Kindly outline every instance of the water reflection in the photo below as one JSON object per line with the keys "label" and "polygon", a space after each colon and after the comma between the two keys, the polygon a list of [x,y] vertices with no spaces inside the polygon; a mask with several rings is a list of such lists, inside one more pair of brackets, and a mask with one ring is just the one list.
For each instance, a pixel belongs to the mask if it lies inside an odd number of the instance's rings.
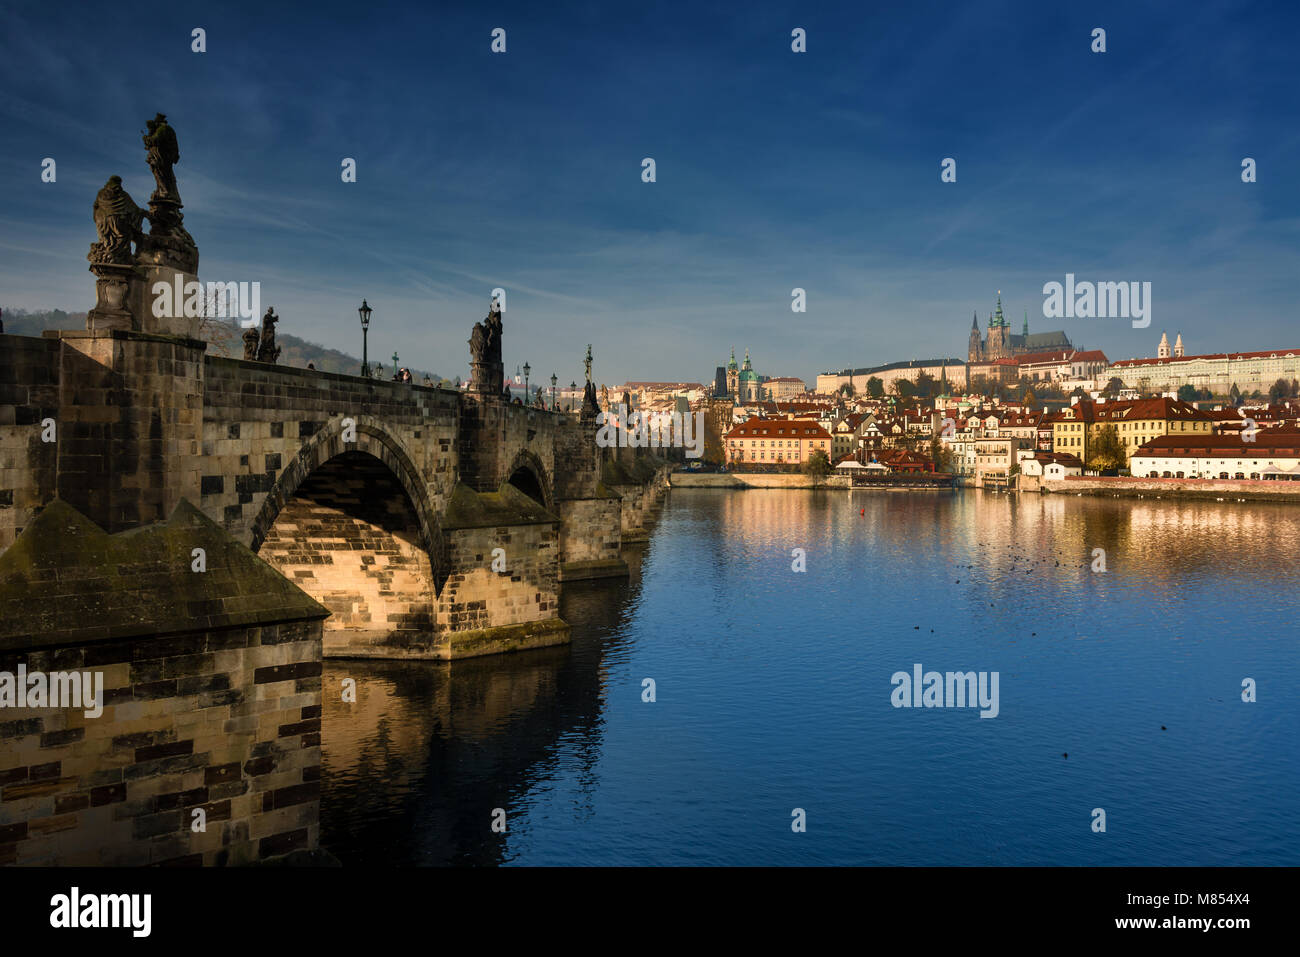
{"label": "water reflection", "polygon": [[[1300,710],[1291,677],[1298,662],[1294,631],[1300,510],[1270,505],[996,495],[970,491],[930,493],[689,490],[673,494],[649,543],[629,550],[630,581],[566,584],[561,613],[574,627],[572,646],[452,664],[327,662],[325,681],[323,843],[346,864],[667,864],[1186,864],[1293,863],[1300,819],[1293,788],[1297,757],[1289,733]],[[940,669],[1000,670],[1003,712],[991,722],[948,711],[891,709],[889,675],[916,662]],[[1249,674],[1270,690],[1268,705],[1239,702],[1239,679]],[[1092,807],[1107,806],[1112,828],[1102,841],[1087,826]],[[808,808],[810,831],[796,837],[788,827],[792,807]],[[342,704],[336,691],[346,676],[357,680],[357,704]],[[493,808],[507,810],[507,833],[491,832]],[[640,700],[644,677],[656,678],[658,701]],[[803,549],[807,572],[792,572],[793,550]],[[1096,548],[1105,551],[1106,573],[1092,571]]]}

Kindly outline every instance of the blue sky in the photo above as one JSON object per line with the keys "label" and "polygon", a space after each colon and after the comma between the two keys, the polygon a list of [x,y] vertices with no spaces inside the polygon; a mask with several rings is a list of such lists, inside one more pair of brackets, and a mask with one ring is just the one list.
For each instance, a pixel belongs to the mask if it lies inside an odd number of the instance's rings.
{"label": "blue sky", "polygon": [[[96,190],[115,172],[142,207],[153,186],[139,137],[146,119],[165,111],[180,136],[179,185],[204,280],[259,281],[285,332],[360,353],[356,308],[364,296],[374,309],[370,353],[451,376],[467,374],[469,332],[496,285],[507,289],[506,364],[532,363],[534,378],[580,379],[586,343],[593,343],[596,379],[704,379],[735,350],[749,348],[759,373],[811,378],[819,371],[940,355],[963,356],[973,310],[984,324],[999,289],[1017,332],[1027,309],[1032,332],[1063,327],[1077,345],[1104,349],[1112,359],[1153,354],[1161,331],[1181,332],[1190,352],[1300,346],[1294,291],[1300,234],[1300,70],[1295,6],[1233,3],[710,4],[318,4],[285,13],[268,4],[126,4],[94,16],[53,5],[5,6],[0,18],[0,306],[85,310],[94,300],[84,255],[95,234],[89,213]],[[1139,331],[1124,320],[1042,318],[1043,282],[1079,279],[1152,282],[1153,325]],[[341,158],[357,159],[358,182],[340,182]],[[957,183],[940,183],[942,158],[957,159]],[[807,30],[808,53],[790,52],[792,28]],[[57,183],[41,183],[41,159],[57,159]],[[1240,162],[1257,159],[1258,183],[1241,183]],[[190,52],[190,30],[207,30],[207,53]],[[807,290],[807,314],[789,310],[794,286]],[[490,52],[492,28],[507,30],[507,53]],[[1107,29],[1107,53],[1091,53],[1091,30]],[[641,182],[641,158],[656,159],[657,183]]]}

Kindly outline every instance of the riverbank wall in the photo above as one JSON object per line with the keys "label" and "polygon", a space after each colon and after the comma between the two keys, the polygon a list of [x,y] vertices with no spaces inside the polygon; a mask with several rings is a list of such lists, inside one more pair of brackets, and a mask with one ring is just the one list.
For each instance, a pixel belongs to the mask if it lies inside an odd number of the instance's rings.
{"label": "riverbank wall", "polygon": [[1071,477],[1062,480],[1043,481],[1041,491],[1046,494],[1064,494],[1115,497],[1164,498],[1190,500],[1264,502],[1300,504],[1300,483],[1253,480],[1165,479],[1087,476]]}
{"label": "riverbank wall", "polygon": [[874,489],[884,491],[948,491],[954,486],[950,484],[924,484],[902,478],[895,482],[876,480],[854,484],[851,475],[836,474],[820,477],[797,473],[695,473],[678,471],[670,474],[669,479],[671,488],[777,489]]}

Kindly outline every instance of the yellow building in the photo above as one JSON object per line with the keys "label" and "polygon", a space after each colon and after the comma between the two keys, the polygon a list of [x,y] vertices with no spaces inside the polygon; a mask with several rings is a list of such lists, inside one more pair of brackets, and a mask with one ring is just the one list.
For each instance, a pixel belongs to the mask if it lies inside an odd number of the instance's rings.
{"label": "yellow building", "polygon": [[754,418],[738,425],[729,431],[724,439],[728,465],[747,463],[764,465],[781,464],[803,464],[816,449],[824,452],[830,461],[832,453],[832,436],[817,421],[804,419],[768,419]]}
{"label": "yellow building", "polygon": [[1099,403],[1085,400],[1049,417],[1052,426],[1053,444],[1052,451],[1073,454],[1087,463],[1098,432],[1105,426],[1114,426],[1128,458],[1146,442],[1164,435],[1213,434],[1213,418],[1185,402],[1166,398],[1128,401]]}

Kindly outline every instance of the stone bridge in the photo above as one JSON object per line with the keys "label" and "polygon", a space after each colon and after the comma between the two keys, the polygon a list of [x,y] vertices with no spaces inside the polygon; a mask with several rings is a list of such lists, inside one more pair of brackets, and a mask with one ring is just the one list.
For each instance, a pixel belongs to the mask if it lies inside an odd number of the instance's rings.
{"label": "stone bridge", "polygon": [[206,355],[206,343],[187,336],[138,329],[92,329],[0,338],[0,554],[9,547],[47,503],[60,498],[111,533],[166,520],[184,498],[330,610],[323,643],[327,656],[455,658],[567,641],[568,627],[557,613],[560,581],[627,574],[620,547],[643,535],[644,518],[666,484],[664,463],[631,450],[598,448],[593,419],[511,403],[497,393],[455,391]]}
{"label": "stone bridge", "polygon": [[[565,642],[569,628],[557,612],[560,581],[627,574],[620,546],[642,535],[644,516],[666,484],[666,464],[640,450],[609,450],[596,445],[598,407],[587,354],[587,389],[579,416],[512,403],[503,392],[503,311],[495,297],[487,319],[474,325],[470,343],[472,380],[466,392],[278,366],[273,309],[244,337],[244,360],[211,356],[202,338],[198,246],[186,229],[173,166],[179,156],[170,124],[159,113],[144,140],[156,184],[147,212],[136,206],[114,175],[94,199],[93,217],[98,236],[88,256],[97,296],[83,330],[48,331],[41,338],[0,335],[0,558],[47,505],[57,498],[111,534],[168,521],[184,501],[283,574],[332,613],[324,626],[324,652],[333,655],[452,658]],[[32,568],[6,571],[14,583],[28,582]],[[87,527],[59,509],[70,529]],[[186,578],[177,591],[195,593],[195,582]]]}
{"label": "stone bridge", "polygon": [[[97,239],[88,255],[97,293],[84,330],[47,331],[41,338],[0,334],[0,673],[97,674],[103,694],[98,714],[22,696],[0,722],[0,864],[239,864],[318,850],[324,656],[454,659],[566,642],[570,631],[559,610],[561,581],[629,574],[621,547],[644,536],[645,520],[666,484],[667,465],[646,450],[600,448],[589,355],[584,409],[576,416],[512,403],[503,393],[502,314],[495,306],[470,338],[473,378],[466,392],[278,366],[272,313],[245,336],[245,359],[209,356],[196,318],[159,308],[153,292],[197,283],[198,249],[185,227],[172,166],[178,156],[173,132],[159,113],[144,139],[157,187],[144,214],[112,176],[94,202]],[[200,808],[214,826],[196,832],[189,823]]]}

